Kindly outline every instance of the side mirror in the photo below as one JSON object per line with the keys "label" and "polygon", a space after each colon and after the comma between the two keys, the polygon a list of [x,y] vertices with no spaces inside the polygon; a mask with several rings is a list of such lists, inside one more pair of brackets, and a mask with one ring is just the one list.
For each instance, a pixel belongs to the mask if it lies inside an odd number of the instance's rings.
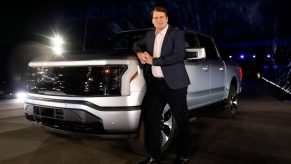
{"label": "side mirror", "polygon": [[185,59],[188,60],[193,60],[202,59],[206,58],[206,55],[205,48],[187,48],[186,50],[186,54]]}

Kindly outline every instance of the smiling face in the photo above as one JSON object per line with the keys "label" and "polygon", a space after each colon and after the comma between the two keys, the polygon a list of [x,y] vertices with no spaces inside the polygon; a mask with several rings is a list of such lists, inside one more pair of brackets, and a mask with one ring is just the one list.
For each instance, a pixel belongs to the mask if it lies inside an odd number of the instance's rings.
{"label": "smiling face", "polygon": [[152,18],[152,22],[157,31],[158,32],[162,31],[168,24],[168,18],[164,12],[154,11],[153,10]]}

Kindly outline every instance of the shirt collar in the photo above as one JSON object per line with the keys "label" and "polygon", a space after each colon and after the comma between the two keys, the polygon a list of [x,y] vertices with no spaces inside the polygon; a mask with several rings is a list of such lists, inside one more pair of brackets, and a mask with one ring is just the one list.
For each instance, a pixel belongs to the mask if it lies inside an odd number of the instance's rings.
{"label": "shirt collar", "polygon": [[[166,33],[169,26],[168,24],[161,32],[158,33],[162,34],[164,37]],[[155,31],[155,35],[159,34],[157,33],[159,32]]]}

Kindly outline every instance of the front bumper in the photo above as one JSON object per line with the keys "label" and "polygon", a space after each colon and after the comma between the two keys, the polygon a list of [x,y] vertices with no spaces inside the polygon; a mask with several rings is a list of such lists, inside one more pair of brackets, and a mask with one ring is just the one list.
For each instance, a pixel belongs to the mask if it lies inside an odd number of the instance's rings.
{"label": "front bumper", "polygon": [[25,102],[24,107],[24,111],[27,119],[34,122],[50,128],[55,129],[80,133],[101,134],[124,133],[131,133],[136,131],[138,127],[140,118],[140,113],[141,111],[139,106],[119,107],[101,107],[86,101],[75,101],[65,100],[43,99],[41,98],[37,99],[34,97],[32,98],[28,97]]}

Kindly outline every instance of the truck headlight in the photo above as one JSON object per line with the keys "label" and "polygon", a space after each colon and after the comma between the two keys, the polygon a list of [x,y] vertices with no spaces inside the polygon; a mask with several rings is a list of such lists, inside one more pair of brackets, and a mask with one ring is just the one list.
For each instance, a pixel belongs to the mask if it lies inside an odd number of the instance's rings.
{"label": "truck headlight", "polygon": [[101,67],[98,72],[98,69],[92,69],[91,75],[89,76],[87,81],[85,85],[85,92],[89,93],[97,90],[98,91],[100,95],[107,96],[120,96],[121,94],[121,88],[122,76],[127,69],[127,65],[109,65]]}

